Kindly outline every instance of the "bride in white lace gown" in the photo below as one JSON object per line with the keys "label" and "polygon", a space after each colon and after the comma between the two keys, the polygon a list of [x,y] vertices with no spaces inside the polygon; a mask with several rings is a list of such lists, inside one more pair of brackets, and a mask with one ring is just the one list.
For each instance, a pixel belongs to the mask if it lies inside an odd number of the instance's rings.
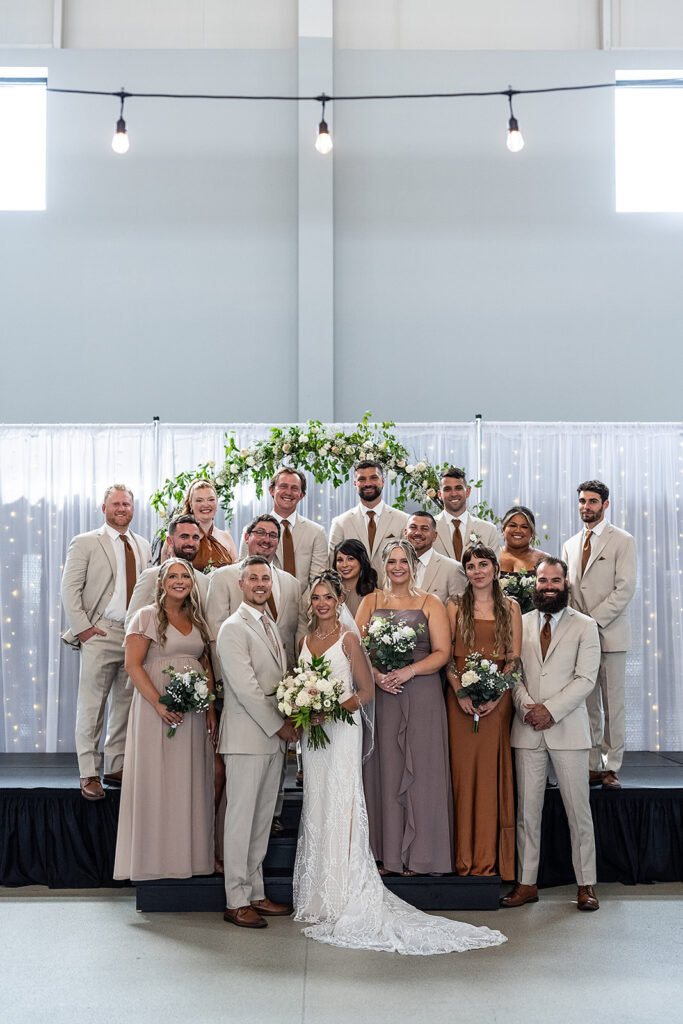
{"label": "bride in white lace gown", "polygon": [[341,625],[338,616],[342,596],[340,579],[335,572],[324,572],[312,588],[313,629],[303,641],[301,656],[308,664],[314,655],[325,655],[334,676],[345,682],[344,705],[353,715],[357,728],[343,722],[325,722],[325,729],[331,744],[320,750],[309,749],[305,737],[302,742],[305,785],[293,883],[295,919],[309,923],[303,934],[322,942],[343,947],[426,955],[495,946],[507,940],[500,932],[429,915],[402,901],[384,886],[370,849],[368,823],[362,781],[362,730],[360,707],[372,699],[374,681],[356,632]]}

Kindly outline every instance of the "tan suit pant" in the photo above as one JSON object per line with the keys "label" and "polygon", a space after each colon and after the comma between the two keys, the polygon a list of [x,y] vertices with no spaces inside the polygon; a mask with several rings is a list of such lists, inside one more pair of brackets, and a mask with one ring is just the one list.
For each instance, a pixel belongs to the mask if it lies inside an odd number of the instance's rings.
{"label": "tan suit pant", "polygon": [[226,805],[224,835],[224,874],[227,908],[233,910],[265,897],[262,866],[267,850],[280,780],[283,753],[279,750],[272,754],[223,754],[226,768]]}
{"label": "tan suit pant", "polygon": [[129,710],[133,694],[132,686],[127,686],[128,679],[124,666],[125,652],[123,646],[124,624],[102,618],[96,625],[107,633],[105,637],[96,634],[80,646],[81,660],[76,715],[75,741],[80,777],[98,776],[102,765],[102,755],[98,749],[103,728],[105,707],[110,699],[107,721],[107,732],[104,743],[104,773],[122,770]]}
{"label": "tan suit pant", "polygon": [[578,885],[594,885],[596,881],[596,861],[594,832],[589,800],[588,765],[589,750],[550,750],[543,741],[541,746],[533,749],[515,748],[515,760],[518,791],[517,827],[518,881],[524,885],[536,885],[540,848],[541,824],[549,756],[553,765],[569,824],[574,872]]}
{"label": "tan suit pant", "polygon": [[625,737],[625,686],[626,652],[602,652],[595,688],[585,701],[589,716],[592,746],[589,765],[591,770],[601,770],[618,771],[622,766]]}

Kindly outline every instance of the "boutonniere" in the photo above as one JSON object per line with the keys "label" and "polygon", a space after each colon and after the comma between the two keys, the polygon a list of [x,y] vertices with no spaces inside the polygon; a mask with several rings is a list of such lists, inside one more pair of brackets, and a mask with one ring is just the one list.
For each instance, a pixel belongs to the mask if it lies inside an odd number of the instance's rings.
{"label": "boutonniere", "polygon": [[479,534],[475,532],[470,532],[469,537],[468,544],[474,546],[481,542],[481,538]]}

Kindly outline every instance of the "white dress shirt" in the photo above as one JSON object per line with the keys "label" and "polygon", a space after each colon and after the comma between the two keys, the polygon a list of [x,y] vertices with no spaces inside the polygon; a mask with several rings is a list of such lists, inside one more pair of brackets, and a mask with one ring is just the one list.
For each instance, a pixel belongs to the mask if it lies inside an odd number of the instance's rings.
{"label": "white dress shirt", "polygon": [[422,586],[426,569],[430,563],[433,552],[433,548],[431,547],[418,557],[418,564],[416,572],[416,584],[420,589]]}
{"label": "white dress shirt", "polygon": [[582,548],[585,543],[587,535],[599,537],[607,524],[607,520],[603,518],[594,528],[590,529],[583,527]]}
{"label": "white dress shirt", "polygon": [[125,534],[121,534],[105,522],[104,530],[111,540],[116,560],[116,572],[114,592],[110,601],[104,611],[104,617],[123,623],[126,617],[127,599],[127,587],[125,553],[125,545],[119,538],[125,535],[134,553],[136,568],[136,577],[140,572],[141,567],[139,564],[137,547],[127,530]]}
{"label": "white dress shirt", "polygon": [[542,630],[545,624],[545,615],[550,614],[550,619],[549,626],[550,624],[551,638],[554,633],[556,627],[562,617],[565,610],[564,608],[555,613],[547,613],[540,611],[538,612],[539,620],[539,632]]}

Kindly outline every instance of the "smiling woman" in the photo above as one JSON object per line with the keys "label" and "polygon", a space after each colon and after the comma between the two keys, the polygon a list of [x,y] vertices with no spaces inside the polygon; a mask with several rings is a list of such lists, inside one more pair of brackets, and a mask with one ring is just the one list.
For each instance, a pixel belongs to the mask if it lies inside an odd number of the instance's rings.
{"label": "smiling woman", "polygon": [[[181,715],[160,704],[167,680],[163,670],[171,666],[178,672],[194,671],[205,675],[209,691],[213,691],[213,679],[207,653],[209,639],[207,627],[200,613],[197,587],[191,565],[182,559],[173,558],[164,563],[159,573],[155,604],[138,610],[129,624],[126,636],[126,669],[135,688],[128,725],[114,873],[117,879],[185,878],[214,872],[213,748],[216,738],[216,716],[212,707],[204,714]],[[169,726],[176,726],[175,734],[169,737]]]}

